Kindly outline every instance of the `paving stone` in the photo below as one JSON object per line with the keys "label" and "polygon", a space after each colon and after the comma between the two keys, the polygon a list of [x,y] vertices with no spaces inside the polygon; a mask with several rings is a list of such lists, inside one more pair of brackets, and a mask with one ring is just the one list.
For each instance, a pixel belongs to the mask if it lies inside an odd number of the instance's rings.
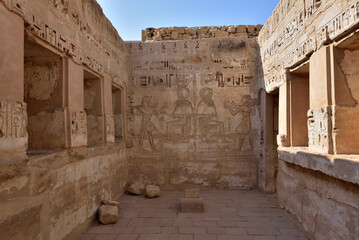
{"label": "paving stone", "polygon": [[137,240],[139,236],[138,234],[117,234],[117,236],[115,240]]}
{"label": "paving stone", "polygon": [[207,233],[207,228],[205,227],[179,227],[179,233],[188,234],[202,234]]}
{"label": "paving stone", "polygon": [[232,227],[226,227],[225,230],[226,234],[231,235],[247,235],[246,230],[244,228]]}
{"label": "paving stone", "polygon": [[191,240],[195,239],[193,237],[193,235],[176,234],[171,234],[169,239],[172,240]]}
{"label": "paving stone", "polygon": [[96,240],[115,240],[117,235],[115,234],[96,234],[95,238],[93,239]]}
{"label": "paving stone", "polygon": [[217,240],[217,235],[213,234],[195,234],[194,236],[194,240]]}
{"label": "paving stone", "polygon": [[219,240],[228,240],[232,239],[241,240],[305,240],[304,234],[283,214],[282,210],[277,207],[276,203],[268,202],[267,195],[263,195],[255,191],[235,191],[209,190],[201,192],[202,197],[206,200],[206,212],[202,213],[178,213],[179,209],[177,207],[180,199],[183,195],[183,191],[163,191],[161,197],[156,199],[149,199],[128,195],[124,195],[120,200],[121,208],[120,217],[117,223],[112,225],[104,226],[96,224],[91,227],[80,236],[78,240],[99,240],[99,237],[112,240],[131,239],[142,239],[197,240],[203,239],[208,240],[216,239]]}

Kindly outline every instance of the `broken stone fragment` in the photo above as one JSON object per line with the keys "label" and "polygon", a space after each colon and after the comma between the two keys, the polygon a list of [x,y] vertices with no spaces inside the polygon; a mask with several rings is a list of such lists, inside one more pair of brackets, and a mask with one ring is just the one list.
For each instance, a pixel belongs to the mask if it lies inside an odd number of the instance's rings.
{"label": "broken stone fragment", "polygon": [[117,206],[107,205],[101,205],[98,211],[99,217],[99,222],[105,225],[109,224],[113,224],[117,222],[118,218],[118,208]]}
{"label": "broken stone fragment", "polygon": [[145,188],[145,185],[143,183],[137,182],[135,182],[131,184],[128,188],[128,192],[135,195],[141,195],[143,192]]}
{"label": "broken stone fragment", "polygon": [[171,39],[173,40],[177,40],[178,38],[178,34],[179,36],[178,32],[173,31],[171,34]]}
{"label": "broken stone fragment", "polygon": [[146,196],[149,198],[159,197],[160,195],[160,188],[157,186],[151,185],[147,185],[146,188]]}

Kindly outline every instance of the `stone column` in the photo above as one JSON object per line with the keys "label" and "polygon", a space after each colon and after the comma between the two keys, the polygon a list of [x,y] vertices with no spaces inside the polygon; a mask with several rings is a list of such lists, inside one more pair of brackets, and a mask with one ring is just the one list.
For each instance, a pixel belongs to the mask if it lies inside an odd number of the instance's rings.
{"label": "stone column", "polygon": [[1,160],[25,157],[26,153],[28,138],[26,127],[27,125],[27,120],[26,105],[24,102],[24,60],[24,22],[22,18],[6,9],[3,4],[0,3],[0,76],[0,160]]}
{"label": "stone column", "polygon": [[72,59],[66,59],[66,63],[67,68],[66,75],[66,85],[67,93],[66,102],[67,124],[68,124],[67,131],[67,148],[86,146],[87,144],[87,121],[86,114],[84,110],[84,105],[83,101],[84,97],[84,80],[83,67],[73,62]]}
{"label": "stone column", "polygon": [[287,81],[281,85],[279,89],[279,117],[278,115],[279,123],[278,134],[277,138],[277,142],[279,146],[288,147],[290,146],[290,133],[289,129],[290,118],[290,114],[289,109],[290,111],[289,100],[289,86]]}
{"label": "stone column", "polygon": [[112,99],[112,80],[110,76],[106,75],[105,74],[104,83],[104,104],[105,124],[106,125],[105,132],[105,142],[108,143],[114,143],[115,141],[115,126],[113,109],[112,104],[113,106]]}
{"label": "stone column", "polygon": [[330,51],[329,47],[323,47],[313,54],[310,59],[310,79],[309,83],[310,89],[310,109],[308,112],[308,128],[309,150],[322,153],[333,153],[332,136],[332,120],[331,97],[330,57]]}

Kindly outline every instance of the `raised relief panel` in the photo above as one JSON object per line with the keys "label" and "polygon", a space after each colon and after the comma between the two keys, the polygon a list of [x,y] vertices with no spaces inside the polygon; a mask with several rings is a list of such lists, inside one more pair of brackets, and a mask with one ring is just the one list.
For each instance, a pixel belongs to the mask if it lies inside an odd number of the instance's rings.
{"label": "raised relief panel", "polygon": [[331,107],[322,108],[318,110],[308,110],[308,145],[310,150],[321,153],[329,153],[331,149],[330,143],[331,131],[331,110]]}
{"label": "raised relief panel", "polygon": [[71,131],[71,147],[81,146],[85,146],[87,143],[87,120],[85,111],[70,111]]}
{"label": "raised relief panel", "polygon": [[298,45],[288,56],[287,64],[287,68],[289,68],[309,58],[310,55],[315,51],[316,51],[316,43],[315,34],[314,32],[308,36],[305,41]]}
{"label": "raised relief panel", "polygon": [[26,124],[27,123],[26,104],[22,102],[16,101],[4,100],[0,100],[0,139],[10,138],[14,139],[27,137]]}
{"label": "raised relief panel", "polygon": [[106,123],[105,121],[106,127],[106,142],[114,142],[115,140],[115,120],[114,115],[108,114],[105,115]]}
{"label": "raised relief panel", "polygon": [[26,103],[18,101],[8,100],[0,100],[0,160],[9,159],[19,157],[24,157],[27,146],[27,140],[28,136],[26,128],[27,126],[27,122]]}
{"label": "raised relief panel", "polygon": [[356,2],[351,4],[344,10],[326,24],[324,26],[320,27],[317,33],[318,44],[319,46],[328,42],[329,41],[334,40],[344,34],[355,26],[358,25],[359,21],[359,3],[357,0]]}

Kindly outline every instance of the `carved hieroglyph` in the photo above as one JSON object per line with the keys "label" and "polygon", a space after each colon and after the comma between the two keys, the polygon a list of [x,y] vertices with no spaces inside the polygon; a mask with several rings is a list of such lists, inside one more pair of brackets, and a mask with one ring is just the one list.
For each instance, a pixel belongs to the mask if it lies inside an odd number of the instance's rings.
{"label": "carved hieroglyph", "polygon": [[0,100],[0,139],[14,138],[12,139],[26,138],[27,136],[26,125],[27,123],[26,104],[22,102],[18,101],[4,100]]}
{"label": "carved hieroglyph", "polygon": [[308,110],[308,137],[309,143],[308,143],[310,150],[317,152],[323,153],[327,153],[330,149],[330,141],[329,141],[331,129],[331,110],[331,107],[322,108],[318,110]]}

